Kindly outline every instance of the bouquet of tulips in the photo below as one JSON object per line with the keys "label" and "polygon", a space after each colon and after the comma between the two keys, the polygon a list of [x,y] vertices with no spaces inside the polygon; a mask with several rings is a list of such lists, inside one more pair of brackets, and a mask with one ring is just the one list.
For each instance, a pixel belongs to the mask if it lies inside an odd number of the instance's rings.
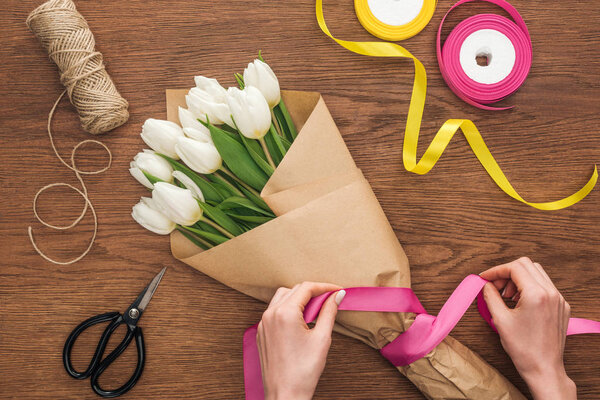
{"label": "bouquet of tulips", "polygon": [[[170,234],[171,252],[175,258],[230,287],[268,303],[279,286],[291,287],[303,281],[331,282],[343,287],[368,286],[410,287],[410,268],[406,256],[371,187],[354,162],[321,95],[315,92],[280,91],[278,80],[266,63],[259,59],[248,65],[243,75],[235,74],[240,87],[224,90],[216,80],[196,76],[196,86],[190,90],[167,90],[167,121],[149,120],[143,125],[142,140],[153,149],[139,153],[131,164],[130,174],[153,192],[151,198],[145,197],[133,208],[133,218],[147,229],[160,234]],[[430,399],[525,399],[515,387],[493,368],[463,345],[449,336],[427,355],[409,365],[396,367]],[[377,313],[341,311],[336,316],[335,331],[354,338],[376,349],[383,348],[414,322],[414,315],[409,313]]]}
{"label": "bouquet of tulips", "polygon": [[259,53],[259,58],[249,63],[243,74],[234,74],[240,88],[232,87],[226,90],[216,80],[200,76],[195,77],[196,86],[190,89],[186,97],[187,108],[179,107],[178,114],[181,125],[166,120],[148,119],[143,125],[141,138],[153,150],[144,150],[136,155],[130,165],[130,172],[134,178],[152,191],[151,197],[144,197],[133,207],[132,216],[141,225],[154,233],[166,235],[177,229],[196,245],[205,250],[220,244],[274,218],[273,212],[260,196],[260,192],[283,158],[298,133],[282,99],[278,79]]}

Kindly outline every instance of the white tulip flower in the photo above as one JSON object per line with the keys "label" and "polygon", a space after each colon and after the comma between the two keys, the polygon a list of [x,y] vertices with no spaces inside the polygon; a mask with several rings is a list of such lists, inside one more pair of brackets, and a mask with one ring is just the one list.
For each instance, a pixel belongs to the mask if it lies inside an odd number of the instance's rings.
{"label": "white tulip flower", "polygon": [[165,182],[157,182],[152,193],[152,198],[158,210],[171,220],[178,224],[186,226],[190,226],[194,224],[202,218],[202,211],[198,204],[197,200],[193,196],[190,190],[181,188]]}
{"label": "white tulip flower", "polygon": [[186,137],[202,142],[209,143],[213,144],[212,138],[210,134],[210,132],[201,131],[196,129],[187,127],[188,128],[183,128],[183,131]]}
{"label": "white tulip flower", "polygon": [[249,63],[243,74],[244,84],[248,86],[253,86],[260,90],[269,105],[270,109],[274,107],[281,101],[280,85],[276,76],[268,64],[256,58],[253,63]]}
{"label": "white tulip flower", "polygon": [[216,125],[226,124],[232,127],[234,126],[230,116],[231,114],[226,99],[227,98],[226,91],[218,82],[216,79],[211,79],[201,76],[196,76],[195,81],[197,86],[191,89],[186,96],[186,103],[190,112],[191,111],[197,119],[198,118],[204,122],[210,121],[211,124]]}
{"label": "white tulip flower", "polygon": [[209,93],[212,98],[217,102],[224,103],[226,102],[226,90],[219,84],[218,80],[201,76],[195,76],[194,79],[197,88],[205,92]]}
{"label": "white tulip flower", "polygon": [[180,137],[175,147],[177,153],[188,167],[197,172],[203,174],[210,174],[220,169],[222,165],[222,160],[221,156],[216,148],[212,143],[202,142],[185,137]]}
{"label": "white tulip flower", "polygon": [[145,149],[143,152],[138,153],[130,164],[130,168],[129,171],[134,178],[143,185],[152,190],[153,185],[143,172],[145,172],[163,181],[172,182],[173,178],[172,175],[173,169],[167,161],[150,150]]}
{"label": "white tulip flower", "polygon": [[185,134],[185,129],[188,128],[198,130],[204,132],[208,135],[210,135],[208,128],[198,121],[197,117],[189,110],[179,106],[178,111],[178,115],[180,123],[183,128]]}
{"label": "white tulip flower", "polygon": [[253,86],[247,86],[242,90],[232,87],[228,89],[228,95],[227,99],[234,120],[238,130],[246,137],[252,139],[262,139],[269,130],[271,125],[271,114],[269,106],[265,98],[257,88]]}
{"label": "white tulip flower", "polygon": [[179,159],[174,148],[178,138],[184,136],[183,132],[181,127],[175,123],[169,121],[150,118],[143,124],[141,136],[144,142],[155,151],[175,159]]}
{"label": "white tulip flower", "polygon": [[153,200],[150,198],[142,197],[139,203],[133,206],[131,215],[135,221],[145,228],[155,233],[162,235],[170,234],[175,228],[176,224],[159,211]]}
{"label": "white tulip flower", "polygon": [[193,197],[200,201],[204,203],[205,201],[203,194],[201,190],[195,182],[188,176],[184,173],[180,171],[172,171],[172,177],[176,179],[184,185],[186,189],[191,191]]}

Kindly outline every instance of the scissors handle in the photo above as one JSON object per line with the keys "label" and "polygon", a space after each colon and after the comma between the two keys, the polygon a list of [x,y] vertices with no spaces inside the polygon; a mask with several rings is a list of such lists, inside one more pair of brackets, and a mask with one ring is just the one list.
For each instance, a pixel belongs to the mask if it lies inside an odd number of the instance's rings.
{"label": "scissors handle", "polygon": [[[111,312],[92,317],[84,321],[73,330],[67,339],[63,351],[63,362],[66,370],[69,375],[77,379],[84,379],[91,376],[91,385],[93,390],[99,395],[103,397],[117,397],[131,389],[135,384],[141,375],[145,361],[145,351],[142,330],[138,326],[132,327],[127,324],[127,332],[121,342],[106,358],[102,359],[105,349],[112,334],[124,321],[123,316],[117,312]],[[135,336],[136,341],[138,356],[136,368],[130,379],[123,385],[117,389],[113,390],[104,390],[98,384],[98,379],[108,366],[118,358],[129,345]],[[86,370],[82,372],[76,371],[71,362],[71,354],[72,348],[76,340],[83,331],[92,326],[106,321],[110,321],[101,336],[93,356]]]}
{"label": "scissors handle", "polygon": [[[130,390],[138,381],[142,373],[145,362],[145,350],[142,329],[137,326],[133,328],[129,327],[126,335],[122,342],[103,360],[98,365],[93,371],[91,377],[91,386],[95,393],[103,397],[110,398],[119,396]],[[100,376],[112,362],[116,360],[130,344],[134,337],[136,341],[137,353],[137,364],[133,374],[127,382],[118,388],[113,390],[108,390],[102,389],[99,385],[98,380]]]}
{"label": "scissors handle", "polygon": [[[71,333],[66,340],[63,352],[63,364],[68,374],[74,378],[79,379],[84,379],[90,376],[100,361],[112,332],[119,326],[122,320],[121,314],[117,312],[110,312],[103,314],[97,315],[86,320],[79,324]],[[90,327],[108,321],[110,321],[101,336],[91,360],[86,370],[82,372],[78,372],[73,366],[71,362],[71,353],[74,343],[81,333]]]}

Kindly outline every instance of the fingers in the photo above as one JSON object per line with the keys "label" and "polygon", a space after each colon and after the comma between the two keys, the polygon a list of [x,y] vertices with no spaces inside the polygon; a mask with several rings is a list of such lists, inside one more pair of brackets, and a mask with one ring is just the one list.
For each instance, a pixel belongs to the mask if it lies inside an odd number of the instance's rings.
{"label": "fingers", "polygon": [[549,288],[548,280],[540,270],[535,265],[528,257],[523,257],[516,261],[519,262],[524,268],[528,270],[530,274],[538,285],[544,288]]}
{"label": "fingers", "polygon": [[498,328],[498,322],[502,320],[505,315],[511,311],[506,305],[500,294],[496,288],[492,283],[488,282],[484,287],[483,291],[484,299],[493,318]]}
{"label": "fingers", "polygon": [[564,348],[566,340],[566,336],[568,328],[569,321],[571,314],[571,309],[569,304],[563,297],[563,302],[562,306],[563,312],[563,325],[562,336],[563,334],[562,348],[564,351]]}
{"label": "fingers", "polygon": [[540,264],[536,262],[533,263],[535,267],[540,273],[544,278],[548,284],[550,288],[552,288],[557,290],[554,284],[546,272]]}
{"label": "fingers", "polygon": [[289,289],[284,287],[280,287],[275,293],[271,300],[269,304],[269,308],[270,307],[274,306],[280,303],[286,296],[288,294],[292,291]]}
{"label": "fingers", "polygon": [[289,294],[290,295],[286,298],[286,302],[299,306],[303,309],[308,302],[311,298],[322,294],[331,291],[341,290],[339,286],[331,284],[325,283],[308,282],[304,282],[300,284],[295,286]]}
{"label": "fingers", "polygon": [[[259,354],[259,358],[261,367],[261,371],[265,371],[265,364],[267,361],[267,353],[265,347],[265,342],[264,344],[265,338],[264,327],[261,321],[258,326],[257,331],[256,341]],[[263,376],[263,386],[264,384],[264,378]]]}
{"label": "fingers", "polygon": [[509,298],[511,299],[515,297],[518,293],[517,287],[513,281],[508,281],[502,292],[502,297],[505,298]]}
{"label": "fingers", "polygon": [[325,335],[330,335],[334,325],[339,305],[343,299],[346,292],[343,290],[341,290],[336,293],[331,295],[324,304],[321,309],[314,328],[315,331],[323,333]]}
{"label": "fingers", "polygon": [[[511,280],[515,285],[518,291],[521,291],[529,287],[536,285],[538,278],[532,275],[532,272],[535,268],[530,260],[524,257],[518,260],[491,268],[481,273],[480,276],[486,280],[494,282],[498,280]],[[528,266],[527,267],[528,263],[532,265]]]}

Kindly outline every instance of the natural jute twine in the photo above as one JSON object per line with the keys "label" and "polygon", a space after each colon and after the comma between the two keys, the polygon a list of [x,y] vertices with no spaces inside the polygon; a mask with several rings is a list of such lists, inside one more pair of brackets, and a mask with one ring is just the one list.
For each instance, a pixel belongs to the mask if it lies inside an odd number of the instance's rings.
{"label": "natural jute twine", "polygon": [[[87,255],[93,245],[97,232],[98,224],[95,210],[88,196],[87,189],[81,175],[90,175],[102,173],[109,168],[112,162],[112,154],[106,145],[96,140],[85,140],[79,143],[73,148],[69,165],[60,155],[54,143],[51,125],[54,112],[66,92],[80,117],[82,128],[93,135],[109,131],[125,123],[129,116],[127,109],[128,105],[127,101],[121,97],[106,70],[103,63],[102,54],[95,50],[95,40],[85,19],[77,11],[74,3],[70,0],[50,0],[35,9],[28,17],[27,24],[40,41],[58,67],[61,81],[65,88],[54,104],[49,114],[47,129],[52,149],[62,164],[74,172],[81,185],[81,190],[67,183],[53,183],[45,186],[36,193],[33,202],[34,215],[40,223],[49,228],[64,230],[74,227],[83,219],[89,207],[93,215],[94,229],[89,245],[81,255],[68,261],[57,261],[47,256],[39,249],[34,240],[31,226],[27,229],[33,247],[44,259],[55,264],[64,265],[75,263]],[[48,223],[41,218],[37,211],[37,200],[41,193],[50,188],[58,186],[66,186],[81,195],[85,201],[82,212],[71,224],[63,226]],[[105,167],[91,171],[84,171],[77,168],[75,161],[76,152],[82,146],[89,143],[99,144],[107,151],[108,161]]]}
{"label": "natural jute twine", "polygon": [[112,80],[105,69],[102,54],[95,50],[95,42],[94,37],[85,19],[76,9],[75,4],[70,0],[50,0],[34,10],[27,19],[27,24],[39,40],[58,67],[61,81],[66,88],[71,102],[78,111],[83,129],[92,134],[97,134],[109,131],[125,123],[128,119],[128,103],[118,92]]}

